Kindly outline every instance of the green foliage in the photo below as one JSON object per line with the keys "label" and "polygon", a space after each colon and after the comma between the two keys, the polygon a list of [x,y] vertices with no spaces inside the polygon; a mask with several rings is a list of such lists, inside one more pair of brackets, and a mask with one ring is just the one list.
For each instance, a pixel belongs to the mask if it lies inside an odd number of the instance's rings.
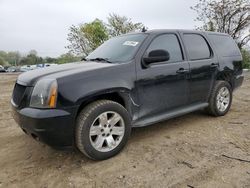
{"label": "green foliage", "polygon": [[45,63],[49,63],[49,64],[53,63],[57,63],[57,60],[60,58],[56,59],[58,58],[46,57],[43,59],[44,64]]}
{"label": "green foliage", "polygon": [[38,56],[37,57],[37,52],[35,50],[31,50],[27,56],[22,58],[20,61],[20,65],[29,65],[42,64],[43,62],[43,58]]}
{"label": "green foliage", "polygon": [[141,30],[145,26],[141,23],[133,23],[132,20],[124,16],[119,16],[118,14],[112,13],[114,14],[109,14],[108,20],[108,24],[109,34],[112,36],[118,36],[122,34],[126,34],[127,33],[136,31]]}
{"label": "green foliage", "polygon": [[80,26],[76,26],[72,25],[69,29],[69,32],[67,40],[68,40],[70,44],[65,48],[69,49],[69,53],[73,53],[77,55],[81,55],[86,56],[92,51],[95,49],[105,41],[109,39],[109,37],[116,36],[130,32],[140,30],[145,26],[141,23],[134,23],[128,18],[124,16],[120,16],[116,14],[110,14],[108,18],[108,22],[107,24],[102,21],[98,19],[96,19],[92,22],[83,24],[78,25]]}
{"label": "green foliage", "polygon": [[81,57],[73,55],[74,54],[69,53],[63,54],[59,57],[57,58],[47,57],[43,58],[37,55],[37,53],[35,50],[31,50],[28,55],[25,56],[21,56],[19,52],[8,52],[0,51],[0,65],[7,66],[17,66],[28,65],[43,64],[47,63],[49,64],[53,63],[60,64],[73,62],[80,61],[81,59]]}
{"label": "green foliage", "polygon": [[248,51],[245,49],[241,49],[241,51],[243,59],[243,68],[250,69],[250,51]]}
{"label": "green foliage", "polygon": [[0,51],[0,57],[5,61],[7,65],[18,65],[18,64],[20,60],[21,56],[19,52],[8,52]]}
{"label": "green foliage", "polygon": [[8,66],[8,62],[6,62],[0,55],[0,65],[4,66]]}
{"label": "green foliage", "polygon": [[68,63],[72,62],[76,62],[81,60],[81,58],[73,55],[74,54],[68,53],[62,55],[57,59],[56,59],[55,63],[60,64]]}
{"label": "green foliage", "polygon": [[94,22],[84,24],[81,28],[81,30],[84,34],[86,38],[89,43],[89,48],[90,46],[91,51],[95,49],[99,46],[105,41],[109,38],[106,26],[104,24],[101,20],[97,19],[93,21]]}
{"label": "green foliage", "polygon": [[87,56],[89,53],[95,49],[106,40],[108,39],[108,35],[106,26],[103,22],[97,19],[92,22],[79,25],[78,27],[73,25],[69,28],[70,32],[67,39],[70,43],[71,44],[65,47],[70,50],[68,52],[73,53],[79,55]]}

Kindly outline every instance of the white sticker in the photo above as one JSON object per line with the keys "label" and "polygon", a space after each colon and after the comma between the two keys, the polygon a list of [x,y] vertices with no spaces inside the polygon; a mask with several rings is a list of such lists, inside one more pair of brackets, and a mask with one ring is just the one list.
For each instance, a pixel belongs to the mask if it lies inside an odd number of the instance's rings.
{"label": "white sticker", "polygon": [[126,41],[122,44],[125,45],[130,46],[134,46],[134,47],[138,45],[139,42],[133,41]]}

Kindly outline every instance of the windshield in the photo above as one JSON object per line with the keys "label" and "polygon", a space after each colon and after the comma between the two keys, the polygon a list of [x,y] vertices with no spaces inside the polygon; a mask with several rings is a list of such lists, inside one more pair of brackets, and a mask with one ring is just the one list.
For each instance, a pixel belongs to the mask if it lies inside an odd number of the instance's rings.
{"label": "windshield", "polygon": [[86,58],[87,60],[102,59],[108,60],[110,62],[118,62],[127,61],[131,60],[134,56],[137,50],[145,38],[146,38],[147,34],[143,33],[138,33],[140,34],[132,34],[120,36],[111,39],[105,42],[95,50],[89,55]]}

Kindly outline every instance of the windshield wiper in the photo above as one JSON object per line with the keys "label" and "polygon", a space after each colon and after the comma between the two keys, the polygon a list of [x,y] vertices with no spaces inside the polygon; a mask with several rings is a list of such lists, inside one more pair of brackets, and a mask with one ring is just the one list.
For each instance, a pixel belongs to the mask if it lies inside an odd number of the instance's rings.
{"label": "windshield wiper", "polygon": [[93,61],[104,61],[108,63],[112,63],[108,58],[104,58],[98,57],[96,58],[88,59],[86,60]]}

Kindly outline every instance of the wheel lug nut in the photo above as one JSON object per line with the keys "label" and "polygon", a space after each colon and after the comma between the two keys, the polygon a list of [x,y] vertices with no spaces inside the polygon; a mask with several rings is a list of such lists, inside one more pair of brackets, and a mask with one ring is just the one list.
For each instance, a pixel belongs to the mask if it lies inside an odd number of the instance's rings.
{"label": "wheel lug nut", "polygon": [[107,134],[108,137],[110,134]]}
{"label": "wheel lug nut", "polygon": [[107,126],[105,123],[104,127],[106,128]]}
{"label": "wheel lug nut", "polygon": [[101,129],[101,133],[102,132],[105,130]]}
{"label": "wheel lug nut", "polygon": [[112,129],[110,129],[110,132],[112,132]]}
{"label": "wheel lug nut", "polygon": [[112,125],[108,125],[109,129],[111,126]]}
{"label": "wheel lug nut", "polygon": [[105,136],[105,133],[103,133],[102,136]]}

